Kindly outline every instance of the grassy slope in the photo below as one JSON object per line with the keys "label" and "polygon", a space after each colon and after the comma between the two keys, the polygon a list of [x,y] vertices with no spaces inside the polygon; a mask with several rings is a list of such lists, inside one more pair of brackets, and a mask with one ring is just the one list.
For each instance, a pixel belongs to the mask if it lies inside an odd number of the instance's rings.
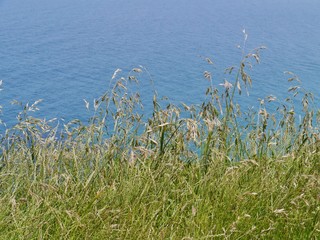
{"label": "grassy slope", "polygon": [[[144,122],[136,108],[140,104],[139,95],[129,93],[128,82],[137,80],[136,75],[140,75],[145,69],[136,68],[126,77],[119,78],[111,91],[95,101],[93,117],[87,125],[75,120],[65,125],[61,137],[57,138],[57,129],[44,120],[34,118],[28,113],[37,110],[37,103],[24,106],[18,117],[20,123],[2,135],[0,162],[0,239],[216,239],[320,239],[320,141],[319,134],[320,118],[310,106],[313,95],[303,92],[301,86],[295,86],[289,90],[292,94],[285,103],[278,103],[276,114],[267,112],[267,101],[276,101],[274,96],[261,100],[258,112],[241,113],[234,99],[236,91],[252,83],[248,72],[252,65],[250,59],[259,62],[259,49],[244,56],[234,75],[229,68],[228,78],[234,77],[234,87],[226,80],[220,89],[214,87],[210,72],[205,71],[204,76],[211,84],[206,93],[208,99],[200,106],[186,106],[179,108],[170,104],[162,109],[155,94],[153,116]],[[294,99],[300,95],[304,114],[301,118],[295,112]],[[290,73],[290,81],[299,81],[295,75]],[[112,79],[116,80],[118,69]]]}
{"label": "grassy slope", "polygon": [[[296,158],[288,157],[284,159],[267,159],[259,161],[244,161],[235,164],[227,163],[219,159],[214,159],[205,172],[199,164],[185,164],[172,158],[162,159],[158,165],[153,163],[158,159],[151,159],[134,167],[127,164],[113,164],[114,160],[102,155],[81,153],[71,157],[59,155],[64,167],[63,173],[53,172],[34,176],[32,169],[25,166],[10,166],[11,170],[1,171],[0,228],[1,239],[34,239],[38,238],[89,239],[142,239],[147,238],[162,239],[166,238],[183,239],[204,239],[209,238],[225,239],[252,238],[289,239],[315,239],[320,236],[320,154],[302,154]],[[51,154],[39,151],[38,161],[41,163],[55,165],[48,158]],[[101,164],[87,172],[85,161],[92,157]],[[74,170],[76,164],[79,169],[76,173]]]}

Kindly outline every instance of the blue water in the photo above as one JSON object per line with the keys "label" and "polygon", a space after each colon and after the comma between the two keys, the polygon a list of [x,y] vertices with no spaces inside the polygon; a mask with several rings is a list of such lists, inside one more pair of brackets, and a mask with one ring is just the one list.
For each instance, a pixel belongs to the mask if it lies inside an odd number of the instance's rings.
{"label": "blue water", "polygon": [[[223,0],[163,0],[159,1],[143,0],[126,1],[122,0],[0,0],[0,77],[3,81],[3,89],[0,93],[0,102],[3,106],[3,119],[9,126],[14,123],[18,108],[10,105],[10,101],[15,99],[24,103],[44,99],[40,106],[40,116],[48,118],[58,117],[68,120],[75,118],[85,119],[89,116],[85,109],[83,99],[92,100],[108,89],[111,76],[118,67],[125,71],[142,64],[151,74],[158,95],[166,95],[176,102],[196,103],[201,100],[208,83],[203,77],[203,71],[208,70],[214,73],[214,83],[218,85],[226,76],[222,75],[224,68],[238,63],[242,53],[236,46],[243,43],[243,28],[248,33],[247,50],[264,44],[268,49],[262,52],[262,63],[253,69],[253,87],[250,91],[251,95],[242,101],[255,105],[258,98],[272,94],[281,98],[285,96],[288,86],[283,72],[289,70],[298,74],[307,89],[311,89],[317,97],[320,84],[320,0]],[[147,100],[152,88],[149,78],[144,75],[141,80],[140,89]],[[210,57],[215,63],[214,67],[205,63],[203,57]]]}

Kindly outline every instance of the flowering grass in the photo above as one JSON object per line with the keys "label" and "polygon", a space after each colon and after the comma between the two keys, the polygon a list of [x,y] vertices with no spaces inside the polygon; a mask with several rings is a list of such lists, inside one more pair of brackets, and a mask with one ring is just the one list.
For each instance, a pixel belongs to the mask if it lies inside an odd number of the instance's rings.
{"label": "flowering grass", "polygon": [[[239,66],[227,69],[225,82],[214,87],[211,74],[208,70],[203,75],[209,82],[204,103],[196,106],[162,104],[155,93],[153,100],[153,113],[148,117],[141,115],[141,103],[139,94],[130,90],[130,86],[137,83],[140,75],[147,71],[143,67],[135,68],[124,77],[118,69],[112,77],[112,86],[109,91],[94,101],[93,106],[86,102],[87,109],[94,111],[87,124],[76,119],[62,126],[56,125],[54,120],[50,121],[34,118],[31,113],[37,110],[38,102],[23,107],[16,125],[2,134],[0,162],[0,239],[320,239],[320,166],[319,121],[318,114],[312,106],[313,95],[304,91],[297,76],[289,72],[289,81],[295,84],[290,88],[288,97],[284,103],[278,102],[274,95],[261,99],[258,111],[243,112],[235,99],[236,95],[248,90],[252,82],[249,72],[251,67],[260,61],[260,47],[244,55]],[[298,117],[295,102],[301,101],[302,117]],[[268,111],[269,102],[277,106],[272,113]]]}

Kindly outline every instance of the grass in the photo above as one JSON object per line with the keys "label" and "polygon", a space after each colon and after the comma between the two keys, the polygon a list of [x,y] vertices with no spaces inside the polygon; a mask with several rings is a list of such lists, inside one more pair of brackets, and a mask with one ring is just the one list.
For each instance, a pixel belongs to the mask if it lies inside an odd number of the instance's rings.
{"label": "grass", "polygon": [[[141,67],[135,68],[124,77],[118,69],[112,77],[113,87],[93,103],[93,110],[87,101],[86,108],[93,111],[92,118],[85,124],[77,119],[60,127],[52,121],[34,118],[31,113],[37,110],[37,103],[23,106],[16,126],[6,130],[1,139],[0,172],[0,239],[320,239],[320,171],[319,118],[312,105],[313,95],[304,91],[297,76],[289,72],[289,81],[295,84],[289,90],[288,98],[282,103],[272,96],[261,99],[258,111],[243,112],[234,97],[250,87],[252,80],[249,74],[251,66],[260,61],[260,47],[242,56],[239,66],[227,69],[225,82],[218,86],[214,86],[211,73],[207,70],[203,75],[209,82],[205,101],[200,105],[194,106],[166,104],[164,108],[156,93],[153,99],[153,111],[149,118],[141,115],[141,103],[139,94],[131,91],[131,87],[146,70]],[[300,99],[303,116],[296,114],[296,103]],[[269,113],[269,103],[276,107]]]}

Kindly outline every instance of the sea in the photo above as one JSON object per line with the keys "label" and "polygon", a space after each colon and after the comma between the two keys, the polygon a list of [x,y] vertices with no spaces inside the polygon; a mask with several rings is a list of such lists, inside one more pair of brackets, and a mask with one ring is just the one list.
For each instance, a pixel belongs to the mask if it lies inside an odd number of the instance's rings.
{"label": "sea", "polygon": [[[316,106],[319,100],[320,74],[320,0],[145,0],[0,0],[0,79],[2,83],[0,94],[0,104],[2,108],[1,120],[9,127],[17,123],[16,117],[25,104],[43,99],[35,116],[47,119],[56,118],[63,123],[75,119],[86,121],[92,113],[86,109],[84,99],[89,102],[92,110],[93,101],[113,86],[112,77],[115,70],[120,69],[123,76],[128,76],[133,68],[143,68],[143,73],[138,73],[139,85],[138,89],[143,99],[145,115],[149,114],[152,107],[152,95],[156,91],[159,97],[166,96],[174,103],[199,104],[205,97],[205,91],[210,84],[203,76],[205,71],[211,72],[213,85],[218,86],[225,81],[234,82],[234,77],[224,73],[225,69],[231,66],[238,66],[244,53],[261,46],[267,47],[261,52],[260,63],[248,71],[252,78],[252,87],[248,89],[249,95],[244,91],[239,101],[247,107],[257,107],[259,100],[272,94],[282,101],[287,97],[290,85],[286,71],[292,72],[298,76],[304,89],[314,93]],[[11,104],[14,100],[21,103],[21,106]],[[208,64],[205,58],[210,58],[214,64]]]}

